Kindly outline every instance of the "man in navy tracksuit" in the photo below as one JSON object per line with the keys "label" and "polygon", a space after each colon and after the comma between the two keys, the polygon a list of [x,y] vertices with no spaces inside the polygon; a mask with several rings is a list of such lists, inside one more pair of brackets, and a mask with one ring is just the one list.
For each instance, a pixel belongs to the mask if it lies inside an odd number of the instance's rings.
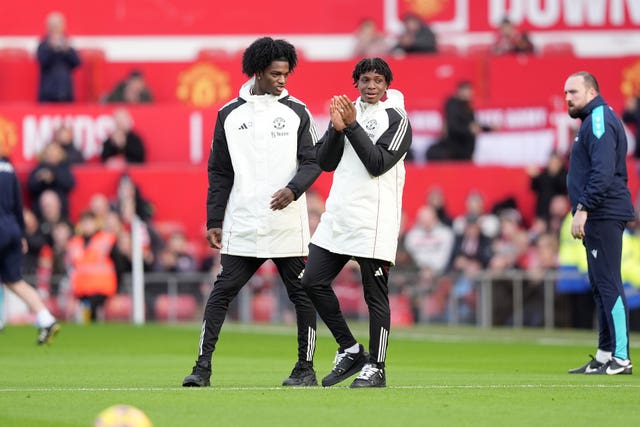
{"label": "man in navy tracksuit", "polygon": [[574,238],[583,240],[588,262],[588,274],[595,300],[599,327],[599,340],[596,357],[581,367],[569,371],[569,373],[604,374],[632,374],[632,367],[629,353],[628,310],[621,278],[622,237],[626,222],[634,219],[634,210],[627,184],[627,172],[626,165],[627,145],[626,136],[620,120],[600,95],[597,81],[591,74],[582,71],[573,74],[567,79],[564,90],[569,116],[583,120],[571,150],[570,163],[567,180],[569,197],[572,205],[573,219],[570,232]]}
{"label": "man in navy tracksuit", "polygon": [[25,237],[25,225],[23,215],[23,208],[19,183],[13,167],[8,158],[10,150],[9,144],[4,141],[0,140],[0,283],[5,285],[24,301],[30,310],[36,314],[36,323],[39,329],[37,344],[49,344],[60,328],[56,320],[47,308],[37,291],[22,278],[21,270],[23,253],[27,248],[27,243]]}

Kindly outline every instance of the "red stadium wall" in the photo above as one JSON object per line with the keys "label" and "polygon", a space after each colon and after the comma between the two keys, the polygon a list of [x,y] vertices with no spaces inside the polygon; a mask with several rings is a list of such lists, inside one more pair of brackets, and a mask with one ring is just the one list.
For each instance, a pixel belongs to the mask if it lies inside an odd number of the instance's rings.
{"label": "red stadium wall", "polygon": [[75,0],[57,0],[54,5],[48,0],[32,0],[28,3],[16,2],[5,2],[0,19],[3,34],[22,35],[41,34],[46,14],[54,8],[67,15],[70,33],[80,35],[171,35],[210,34],[326,34],[351,32],[362,18],[371,17],[381,24],[385,18],[385,6],[387,19],[397,19],[407,12],[417,13],[432,23],[452,30],[478,32],[493,30],[504,16],[508,15],[516,23],[526,30],[544,31],[633,29],[640,25],[640,7],[636,0],[601,1],[587,0],[558,1],[500,0],[447,0],[429,1],[407,0],[374,1],[368,0],[326,0],[301,4],[299,0],[279,0],[277,4],[256,0],[237,2],[202,0],[164,0],[160,2],[140,1],[104,0],[98,2],[79,2]]}

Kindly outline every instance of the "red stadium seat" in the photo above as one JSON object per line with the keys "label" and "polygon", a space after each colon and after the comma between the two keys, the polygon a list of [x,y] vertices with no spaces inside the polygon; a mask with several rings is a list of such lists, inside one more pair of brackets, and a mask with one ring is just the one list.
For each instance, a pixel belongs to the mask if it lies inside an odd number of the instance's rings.
{"label": "red stadium seat", "polygon": [[104,317],[106,321],[129,321],[132,317],[132,301],[130,295],[116,294],[106,300],[104,308]]}
{"label": "red stadium seat", "polygon": [[224,49],[218,48],[203,48],[198,51],[197,58],[198,61],[214,61],[212,62],[221,61],[225,61],[230,59],[234,55]]}
{"label": "red stadium seat", "polygon": [[346,317],[360,318],[367,315],[367,307],[363,295],[362,285],[358,283],[348,282],[339,282],[337,280],[334,286],[334,291],[340,303],[341,310]]}
{"label": "red stadium seat", "polygon": [[405,295],[399,295],[390,295],[389,298],[391,314],[391,324],[394,326],[409,326],[414,324],[414,317],[409,297]]}
{"label": "red stadium seat", "polygon": [[266,323],[270,322],[275,311],[275,298],[271,292],[262,292],[260,293],[254,294],[251,302],[252,308],[252,321],[260,323]]}
{"label": "red stadium seat", "polygon": [[437,49],[438,53],[444,55],[457,55],[458,53],[458,49],[456,45],[452,44],[440,43],[442,44],[438,44]]}
{"label": "red stadium seat", "polygon": [[466,51],[468,56],[485,56],[491,54],[491,45],[486,43],[473,43],[468,45]]}
{"label": "red stadium seat", "polygon": [[0,51],[0,102],[35,102],[37,98],[38,76],[38,65],[36,60],[28,50],[19,48],[2,48]]}
{"label": "red stadium seat", "polygon": [[107,63],[105,54],[102,49],[93,49],[86,48],[77,50],[82,62],[81,65],[74,70],[73,74],[75,97],[76,101],[81,102],[97,102],[104,91],[104,76]]}
{"label": "red stadium seat", "polygon": [[155,316],[156,320],[161,321],[175,320],[180,321],[188,321],[195,320],[198,309],[197,302],[194,296],[189,294],[180,294],[173,296],[166,294],[160,294],[155,301]]}
{"label": "red stadium seat", "polygon": [[542,46],[541,54],[544,56],[549,55],[574,55],[574,48],[572,43],[568,42],[550,42]]}

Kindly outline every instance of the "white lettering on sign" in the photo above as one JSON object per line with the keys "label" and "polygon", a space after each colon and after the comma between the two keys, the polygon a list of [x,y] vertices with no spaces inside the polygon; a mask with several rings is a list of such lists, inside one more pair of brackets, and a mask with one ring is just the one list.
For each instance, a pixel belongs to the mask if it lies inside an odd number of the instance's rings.
{"label": "white lettering on sign", "polygon": [[112,116],[108,115],[88,116],[90,115],[26,115],[23,119],[23,136],[22,147],[24,159],[29,160],[34,159],[41,151],[44,146],[51,141],[54,131],[63,124],[70,126],[73,131],[75,145],[83,154],[86,160],[99,155],[101,151],[102,143],[108,136],[114,128],[114,122]]}
{"label": "white lettering on sign", "polygon": [[483,124],[486,124],[508,130],[534,129],[549,128],[549,121],[548,109],[544,107],[528,107],[520,108],[514,107],[512,108],[506,108],[484,109],[478,111],[477,114],[478,121]]}
{"label": "white lettering on sign", "polygon": [[539,108],[510,108],[506,110],[505,127],[514,129],[535,128],[543,128],[548,126],[547,110],[541,107]]}
{"label": "white lettering on sign", "polygon": [[443,125],[442,116],[438,111],[419,110],[415,110],[409,114],[409,118],[411,123],[412,128],[417,131],[428,131],[439,132]]}
{"label": "white lettering on sign", "polygon": [[623,26],[627,23],[627,15],[631,24],[640,25],[640,0],[561,0],[555,1],[533,0],[489,0],[489,9],[488,14],[491,25],[497,27],[504,17],[509,17],[511,21],[518,25],[525,21],[541,29],[563,24],[569,27],[590,27]]}

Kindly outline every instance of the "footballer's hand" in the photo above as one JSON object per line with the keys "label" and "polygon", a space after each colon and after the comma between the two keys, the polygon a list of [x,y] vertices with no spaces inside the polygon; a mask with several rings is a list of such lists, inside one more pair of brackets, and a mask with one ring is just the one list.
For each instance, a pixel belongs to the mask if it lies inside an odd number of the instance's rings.
{"label": "footballer's hand", "polygon": [[356,121],[356,116],[357,112],[353,103],[346,95],[342,95],[337,97],[336,104],[341,114],[345,126],[349,126]]}
{"label": "footballer's hand", "polygon": [[270,205],[271,210],[281,210],[287,207],[294,199],[294,194],[291,189],[287,188],[282,188],[274,193],[271,200]]}
{"label": "footballer's hand", "polygon": [[585,236],[585,226],[587,218],[587,212],[583,211],[576,211],[573,217],[571,225],[571,234],[574,239],[583,239]]}
{"label": "footballer's hand", "polygon": [[341,111],[344,111],[337,104],[338,97],[334,96],[330,101],[330,119],[333,126],[338,132],[342,132],[346,126],[343,120]]}
{"label": "footballer's hand", "polygon": [[212,228],[207,231],[207,239],[210,247],[216,249],[221,249],[222,247],[221,239],[222,235],[222,229],[220,228]]}

